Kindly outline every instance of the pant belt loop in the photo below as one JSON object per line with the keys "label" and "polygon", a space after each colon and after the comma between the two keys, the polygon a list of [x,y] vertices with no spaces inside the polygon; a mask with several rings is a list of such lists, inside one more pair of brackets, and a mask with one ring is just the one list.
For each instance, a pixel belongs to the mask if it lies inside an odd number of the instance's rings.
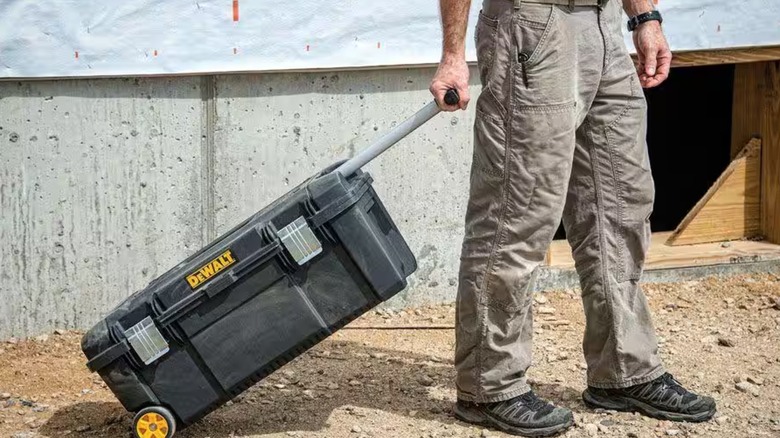
{"label": "pant belt loop", "polygon": [[514,10],[516,11],[520,9],[521,7],[522,0],[514,0]]}

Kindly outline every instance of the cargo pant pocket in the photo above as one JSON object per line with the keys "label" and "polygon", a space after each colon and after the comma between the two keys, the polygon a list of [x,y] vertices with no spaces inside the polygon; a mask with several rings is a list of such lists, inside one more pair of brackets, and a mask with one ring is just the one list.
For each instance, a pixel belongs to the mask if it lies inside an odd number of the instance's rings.
{"label": "cargo pant pocket", "polygon": [[493,69],[495,57],[498,29],[499,24],[497,18],[490,17],[480,11],[475,31],[475,43],[477,54],[477,61],[481,83],[486,86]]}

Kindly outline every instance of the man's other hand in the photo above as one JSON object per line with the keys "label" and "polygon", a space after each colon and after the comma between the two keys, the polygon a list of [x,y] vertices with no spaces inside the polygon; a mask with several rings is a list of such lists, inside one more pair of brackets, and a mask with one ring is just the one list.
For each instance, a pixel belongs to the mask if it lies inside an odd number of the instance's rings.
{"label": "man's other hand", "polygon": [[668,77],[671,65],[672,55],[660,24],[658,21],[649,21],[639,25],[633,33],[633,40],[637,52],[639,64],[637,69],[641,85],[645,88],[652,88],[662,83]]}
{"label": "man's other hand", "polygon": [[[456,59],[452,57],[444,57],[440,63],[430,86],[430,91],[433,95],[439,107],[444,111],[455,111],[459,109],[466,109],[470,98],[468,86],[469,74],[469,68],[464,58]],[[447,105],[444,101],[445,93],[450,89],[456,89],[460,98],[458,105]]]}

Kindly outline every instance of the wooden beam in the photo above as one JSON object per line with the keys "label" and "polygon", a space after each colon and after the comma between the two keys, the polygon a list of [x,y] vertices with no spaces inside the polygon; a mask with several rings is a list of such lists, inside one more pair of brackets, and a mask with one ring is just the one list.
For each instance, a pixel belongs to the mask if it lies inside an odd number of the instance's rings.
{"label": "wooden beam", "polygon": [[731,155],[733,159],[750,139],[761,136],[761,113],[763,105],[763,97],[761,88],[759,84],[761,80],[760,72],[764,67],[762,63],[752,63],[748,64],[739,64],[735,66],[733,90],[732,113],[732,124]]}
{"label": "wooden beam", "polygon": [[761,214],[762,230],[765,237],[771,242],[780,243],[780,61],[762,63],[756,74],[760,75],[758,82],[763,98],[763,103],[761,113],[761,133],[763,144],[761,187],[762,197],[761,201],[762,207]]}
{"label": "wooden beam", "polygon": [[763,47],[749,47],[730,49],[721,49],[680,52],[673,52],[672,67],[684,67],[725,64],[736,64],[780,60],[780,46],[767,46]]}
{"label": "wooden beam", "polygon": [[[652,235],[651,245],[646,258],[645,269],[650,270],[712,265],[773,260],[780,260],[780,245],[770,243],[763,241],[737,241],[725,243],[709,243],[693,245],[675,246],[669,246],[664,244],[671,232],[659,232]],[[571,252],[571,247],[565,239],[553,241],[551,248],[552,252],[551,267],[557,269],[574,269],[574,262]]]}
{"label": "wooden beam", "polygon": [[666,245],[684,245],[733,240],[756,236],[761,232],[760,210],[761,166],[761,141],[753,138],[729,165],[703,197],[686,216],[669,238]]}

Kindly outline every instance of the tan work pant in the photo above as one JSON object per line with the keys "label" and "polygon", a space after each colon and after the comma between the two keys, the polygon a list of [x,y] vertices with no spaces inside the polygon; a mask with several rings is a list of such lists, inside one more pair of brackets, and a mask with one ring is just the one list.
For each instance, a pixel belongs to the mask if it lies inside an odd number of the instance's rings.
{"label": "tan work pant", "polygon": [[602,8],[595,6],[574,7],[522,2],[516,9],[509,0],[485,0],[476,31],[478,62],[483,89],[476,103],[475,139],[465,236],[462,249],[457,306],[456,358],[458,398],[471,402],[492,402],[506,400],[530,390],[525,377],[532,360],[532,279],[535,268],[541,263],[562,217],[581,283],[586,322],[583,345],[587,366],[588,385],[602,388],[625,387],[652,380],[664,372],[657,353],[657,344],[646,300],[638,284],[650,236],[649,220],[655,195],[645,141],[646,102],[633,65],[622,38],[623,19],[618,1],[612,0]]}

